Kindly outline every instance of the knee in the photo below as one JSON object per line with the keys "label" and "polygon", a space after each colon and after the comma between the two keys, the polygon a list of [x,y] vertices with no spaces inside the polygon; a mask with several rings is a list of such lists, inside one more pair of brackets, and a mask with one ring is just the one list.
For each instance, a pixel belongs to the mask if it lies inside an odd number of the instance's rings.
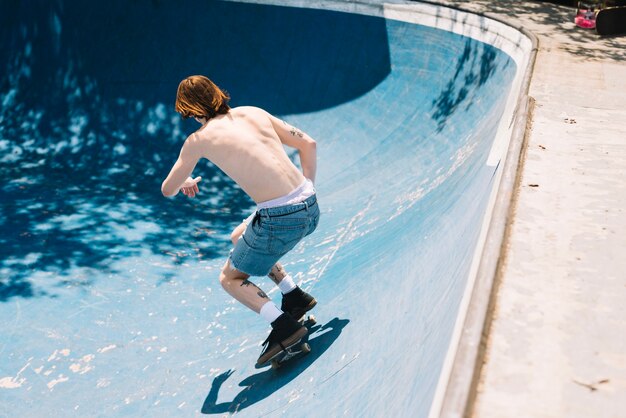
{"label": "knee", "polygon": [[249,276],[246,274],[235,269],[231,263],[229,259],[221,270],[219,277],[220,284],[224,287],[230,284],[234,281],[241,281],[247,279]]}
{"label": "knee", "polygon": [[219,277],[219,281],[223,288],[224,287],[233,279],[230,276],[228,271],[226,270],[230,268],[228,265],[223,267],[220,273]]}

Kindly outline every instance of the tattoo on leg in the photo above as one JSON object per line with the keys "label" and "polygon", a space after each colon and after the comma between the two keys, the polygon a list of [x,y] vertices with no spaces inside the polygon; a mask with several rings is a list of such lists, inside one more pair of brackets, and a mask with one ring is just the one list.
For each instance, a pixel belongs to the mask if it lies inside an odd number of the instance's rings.
{"label": "tattoo on leg", "polygon": [[266,299],[270,299],[269,298],[265,292],[258,287],[258,286],[246,279],[247,280],[243,280],[241,285],[239,286],[246,286],[244,287],[252,286],[256,288],[258,290],[257,295],[262,298]]}
{"label": "tattoo on leg", "polygon": [[268,275],[272,281],[276,284],[278,284],[285,276],[286,275],[284,270],[281,264],[280,263],[276,263],[269,274]]}
{"label": "tattoo on leg", "polygon": [[282,274],[283,276],[284,274],[284,270],[281,264],[280,263],[276,263],[275,265],[276,271]]}

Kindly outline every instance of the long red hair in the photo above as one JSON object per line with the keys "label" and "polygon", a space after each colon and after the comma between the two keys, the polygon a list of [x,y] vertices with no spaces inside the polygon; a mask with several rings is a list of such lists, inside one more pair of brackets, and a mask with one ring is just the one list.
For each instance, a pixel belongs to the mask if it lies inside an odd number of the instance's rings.
{"label": "long red hair", "polygon": [[184,118],[195,117],[210,119],[220,114],[226,114],[230,109],[228,102],[231,99],[228,93],[222,90],[209,79],[205,76],[195,75],[186,78],[179,84],[175,106],[175,110]]}

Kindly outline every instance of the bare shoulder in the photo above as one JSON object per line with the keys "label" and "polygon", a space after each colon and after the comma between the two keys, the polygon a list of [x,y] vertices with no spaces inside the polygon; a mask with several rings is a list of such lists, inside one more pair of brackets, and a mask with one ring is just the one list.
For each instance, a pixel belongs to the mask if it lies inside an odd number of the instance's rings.
{"label": "bare shoulder", "polygon": [[270,114],[262,108],[251,106],[242,106],[231,109],[233,116],[237,117],[241,117],[253,119],[266,119],[270,117]]}
{"label": "bare shoulder", "polygon": [[183,145],[182,149],[187,151],[188,152],[194,152],[192,153],[198,152],[201,147],[202,140],[202,136],[197,133],[199,132],[195,132],[191,134],[190,134],[184,142]]}

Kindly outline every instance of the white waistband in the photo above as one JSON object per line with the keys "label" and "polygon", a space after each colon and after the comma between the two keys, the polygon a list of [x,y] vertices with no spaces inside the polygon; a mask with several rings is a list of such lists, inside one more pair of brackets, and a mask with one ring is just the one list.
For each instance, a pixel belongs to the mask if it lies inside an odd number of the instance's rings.
{"label": "white waistband", "polygon": [[257,203],[257,209],[264,209],[276,207],[289,205],[301,202],[305,200],[309,197],[315,194],[315,189],[313,184],[310,179],[305,179],[305,181],[294,190],[288,194],[284,196],[278,198],[263,202]]}

